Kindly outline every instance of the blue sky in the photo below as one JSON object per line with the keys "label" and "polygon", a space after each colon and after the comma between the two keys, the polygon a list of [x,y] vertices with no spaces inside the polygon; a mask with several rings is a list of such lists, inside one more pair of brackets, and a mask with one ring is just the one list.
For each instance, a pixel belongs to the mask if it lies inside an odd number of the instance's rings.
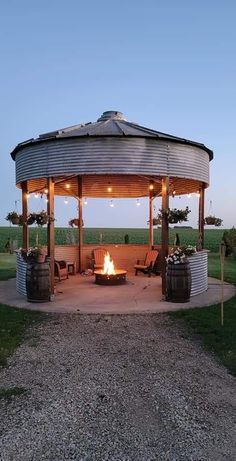
{"label": "blue sky", "polygon": [[[9,211],[14,209],[16,200],[20,200],[20,193],[15,189],[14,164],[9,155],[10,150],[19,142],[45,132],[82,122],[95,121],[104,110],[118,110],[123,112],[129,120],[165,132],[202,142],[214,150],[215,158],[211,164],[211,185],[207,192],[206,212],[210,211],[224,220],[224,227],[236,226],[235,182],[236,168],[236,127],[235,122],[236,100],[236,30],[235,26],[236,6],[235,1],[168,1],[148,0],[141,2],[130,0],[115,2],[101,0],[84,2],[78,0],[37,2],[9,0],[0,3],[0,49],[1,69],[0,78],[1,124],[0,151],[1,155],[0,186],[1,201],[0,224],[6,225],[4,218]],[[89,200],[85,210],[85,225],[91,227],[107,226],[122,227],[146,227],[148,208],[145,200],[136,208],[135,200],[115,201],[115,208],[110,208],[107,200]],[[56,203],[57,225],[65,225],[76,213],[76,204],[72,199],[67,206],[59,198]],[[197,199],[192,197],[188,203],[192,211],[189,221],[196,228],[197,222]],[[32,211],[43,207],[44,203],[31,197],[30,206]],[[185,198],[174,198],[173,206],[184,207],[188,202]]]}

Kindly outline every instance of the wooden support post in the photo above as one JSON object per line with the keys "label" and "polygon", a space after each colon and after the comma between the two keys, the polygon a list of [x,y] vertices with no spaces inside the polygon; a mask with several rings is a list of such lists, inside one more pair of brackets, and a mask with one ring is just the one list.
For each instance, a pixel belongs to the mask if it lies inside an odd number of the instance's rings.
{"label": "wooden support post", "polygon": [[53,178],[48,178],[48,191],[47,200],[48,198],[47,207],[47,211],[49,218],[49,220],[47,228],[47,239],[48,255],[50,258],[50,289],[52,300],[54,296],[54,271],[55,249],[55,237],[54,214],[54,182]]}
{"label": "wooden support post", "polygon": [[[165,214],[162,219],[161,238],[161,246],[162,268],[162,293],[164,297],[166,294],[166,262],[165,257],[169,256],[168,255],[169,235],[169,225],[168,218]],[[165,210],[169,208],[169,177],[166,177],[162,179],[162,210]]]}
{"label": "wooden support post", "polygon": [[205,188],[203,183],[199,191],[200,196],[199,197],[199,210],[198,229],[198,234],[199,232],[198,241],[198,250],[202,250],[204,247],[204,212],[205,192]]}
{"label": "wooden support post", "polygon": [[153,231],[153,190],[150,190],[149,193],[149,248],[152,249],[154,244]]}
{"label": "wooden support post", "polygon": [[83,190],[82,177],[78,177],[78,202],[79,222],[79,271],[81,274],[82,270],[82,264],[83,244],[83,198]]}
{"label": "wooden support post", "polygon": [[28,251],[29,245],[29,230],[27,222],[28,212],[28,195],[27,197],[28,192],[27,185],[27,181],[24,181],[22,184],[22,207],[23,227],[23,248],[27,251]]}

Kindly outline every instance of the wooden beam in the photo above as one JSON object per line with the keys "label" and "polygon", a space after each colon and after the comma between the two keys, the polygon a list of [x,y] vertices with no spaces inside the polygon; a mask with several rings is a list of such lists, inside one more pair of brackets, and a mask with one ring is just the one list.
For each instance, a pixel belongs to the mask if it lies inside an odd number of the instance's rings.
{"label": "wooden beam", "polygon": [[205,187],[203,183],[199,191],[200,194],[199,199],[199,210],[198,229],[198,249],[201,250],[204,248],[204,216],[205,210],[204,212],[205,196]]}
{"label": "wooden beam", "polygon": [[54,294],[54,272],[55,250],[55,236],[54,213],[54,182],[53,178],[49,177],[48,180],[47,187],[48,191],[47,198],[48,199],[47,206],[47,212],[49,217],[49,221],[47,227],[47,239],[48,255],[50,258],[50,287],[51,297],[53,300]]}
{"label": "wooden beam", "polygon": [[[162,269],[162,292],[163,296],[166,296],[166,262],[165,257],[167,257],[169,248],[168,249],[169,241],[169,225],[168,218],[165,214],[162,219],[161,238],[161,247]],[[165,210],[169,208],[169,177],[166,177],[162,179],[162,210]]]}
{"label": "wooden beam", "polygon": [[81,273],[83,269],[82,266],[83,245],[83,200],[83,188],[82,177],[78,177],[78,202],[79,222],[79,272]]}
{"label": "wooden beam", "polygon": [[153,231],[153,190],[150,190],[149,193],[149,245],[150,249],[152,249],[154,244]]}
{"label": "wooden beam", "polygon": [[28,251],[29,245],[29,230],[27,222],[28,212],[28,198],[27,194],[28,192],[27,185],[27,181],[24,181],[22,184],[22,206],[23,226],[23,248]]}

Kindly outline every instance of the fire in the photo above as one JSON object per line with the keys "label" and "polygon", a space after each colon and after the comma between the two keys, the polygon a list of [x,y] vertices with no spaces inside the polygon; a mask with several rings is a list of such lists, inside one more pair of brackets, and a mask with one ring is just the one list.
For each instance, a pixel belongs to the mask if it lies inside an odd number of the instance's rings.
{"label": "fire", "polygon": [[113,261],[112,261],[109,253],[107,252],[104,257],[104,266],[103,264],[102,274],[113,275],[115,275],[115,270]]}

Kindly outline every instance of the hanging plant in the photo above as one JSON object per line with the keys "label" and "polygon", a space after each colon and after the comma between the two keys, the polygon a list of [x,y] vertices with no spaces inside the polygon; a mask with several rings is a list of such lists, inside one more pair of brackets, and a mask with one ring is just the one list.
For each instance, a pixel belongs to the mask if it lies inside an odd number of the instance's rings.
{"label": "hanging plant", "polygon": [[42,210],[41,212],[34,214],[36,215],[35,217],[35,221],[38,226],[42,226],[48,224],[49,220],[49,217],[46,211]]}
{"label": "hanging plant", "polygon": [[17,212],[13,211],[14,212],[9,212],[6,217],[5,219],[10,222],[14,225],[19,225],[20,220],[20,216]]}
{"label": "hanging plant", "polygon": [[187,207],[184,209],[176,209],[178,208],[171,209],[167,208],[167,209],[160,210],[160,212],[157,217],[160,221],[165,217],[167,217],[170,224],[172,224],[185,221],[185,222],[188,221],[188,214],[192,211]]}
{"label": "hanging plant", "polygon": [[[74,227],[79,227],[79,219],[77,218],[73,218],[75,219],[72,219],[68,222],[69,226],[73,228]],[[84,221],[82,221],[82,225],[84,226]]]}
{"label": "hanging plant", "polygon": [[27,223],[28,225],[32,225],[35,223],[40,227],[45,225],[49,223],[50,222],[54,221],[54,219],[49,217],[46,211],[42,210],[41,212],[36,213],[34,212],[29,214],[28,218],[27,219]]}
{"label": "hanging plant", "polygon": [[204,224],[207,225],[213,225],[217,227],[220,227],[222,225],[223,221],[221,218],[218,218],[214,216],[207,216],[204,221]]}
{"label": "hanging plant", "polygon": [[27,219],[27,224],[29,225],[33,225],[35,223],[36,219],[36,213],[30,213]]}
{"label": "hanging plant", "polygon": [[220,227],[222,224],[223,220],[220,218],[215,217],[214,213],[211,211],[213,211],[212,200],[210,200],[209,208],[207,217],[205,217],[204,222],[205,225],[213,225],[217,227]]}

